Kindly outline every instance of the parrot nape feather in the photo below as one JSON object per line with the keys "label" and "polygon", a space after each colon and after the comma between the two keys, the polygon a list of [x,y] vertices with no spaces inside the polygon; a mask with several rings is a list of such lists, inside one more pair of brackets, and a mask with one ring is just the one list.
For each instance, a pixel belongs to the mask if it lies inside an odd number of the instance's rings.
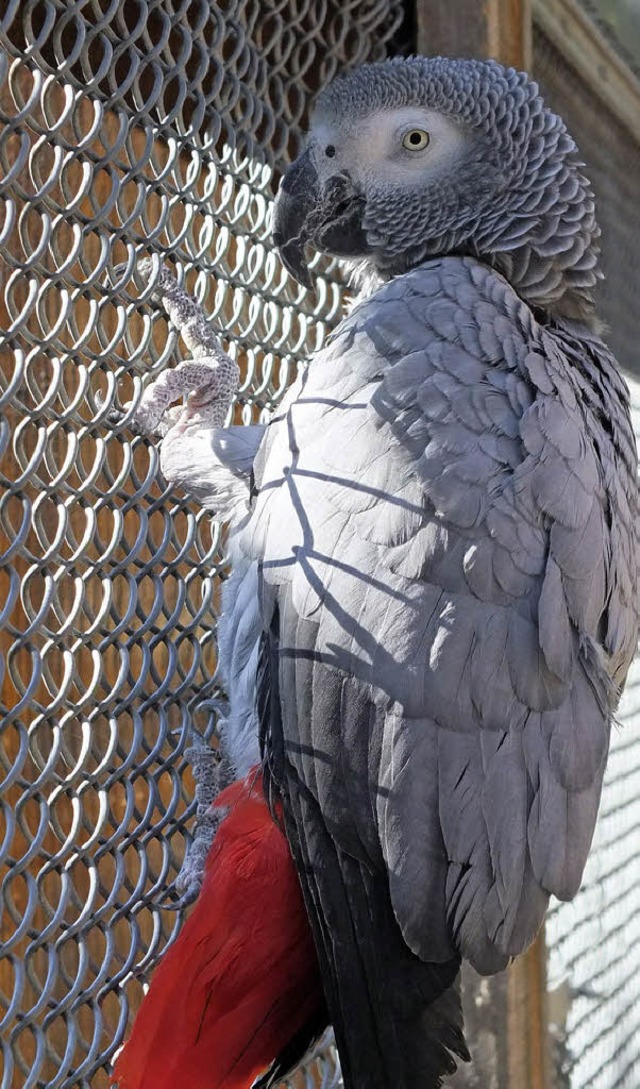
{"label": "parrot nape feather", "polygon": [[[224,427],[239,373],[200,311],[165,268],[155,290],[194,356],[152,383],[127,418],[162,435],[161,466],[165,476],[226,522],[232,571],[222,590],[217,673],[229,701],[220,717],[221,782],[248,780],[217,799],[233,806],[212,841],[199,900],[175,944],[162,960],[114,1074],[122,1089],[244,1089],[282,1077],[329,1022],[334,1030],[346,1089],[438,1089],[459,1058],[467,1059],[459,991],[461,958],[486,975],[500,971],[535,940],[551,895],[570,900],[579,888],[597,816],[612,719],[638,639],[638,463],[625,383],[600,333],[593,294],[598,278],[599,234],[592,191],[565,127],[526,75],[490,62],[412,57],[366,65],[320,91],[304,151],[285,173],[274,207],[274,241],[289,272],[308,285],[307,251],[318,250],[349,261],[359,298],[322,348],[305,363],[267,426]],[[215,820],[207,815],[185,863],[188,888],[196,887]]]}

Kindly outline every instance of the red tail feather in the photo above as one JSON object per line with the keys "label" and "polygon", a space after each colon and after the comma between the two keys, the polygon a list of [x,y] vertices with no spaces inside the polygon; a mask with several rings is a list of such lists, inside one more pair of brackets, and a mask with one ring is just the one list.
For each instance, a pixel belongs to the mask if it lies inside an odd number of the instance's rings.
{"label": "red tail feather", "polygon": [[262,794],[261,781],[254,772],[244,781],[234,783],[217,798],[216,805],[233,807],[219,828],[209,854],[203,885],[197,902],[180,935],[160,963],[135,1022],[131,1038],[117,1060],[112,1080],[124,1089],[247,1089],[322,1007],[323,1000],[316,955],[295,869],[284,834],[272,819]]}

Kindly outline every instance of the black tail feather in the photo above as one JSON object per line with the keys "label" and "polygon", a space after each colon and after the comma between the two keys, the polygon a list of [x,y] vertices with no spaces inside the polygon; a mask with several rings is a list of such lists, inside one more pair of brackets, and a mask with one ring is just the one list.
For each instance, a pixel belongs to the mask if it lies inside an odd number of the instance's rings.
{"label": "black tail feather", "polygon": [[464,1059],[469,1058],[463,1034],[457,958],[444,964],[427,964],[414,956],[404,942],[392,911],[385,873],[374,873],[336,847],[324,826],[316,802],[302,786],[290,784],[285,807],[285,819],[312,924],[343,1071],[345,1089],[437,1089],[443,1075],[455,1073],[456,1065],[452,1052]]}
{"label": "black tail feather", "polygon": [[439,1089],[443,1076],[456,1071],[455,1055],[468,1061],[469,1055],[464,1039],[459,984],[459,957],[444,963],[424,963],[407,948],[393,913],[385,870],[375,870],[340,849],[326,827],[318,801],[298,776],[285,751],[279,695],[278,629],[280,620],[275,609],[270,632],[265,635],[259,669],[259,712],[267,799],[282,801],[286,832],[299,875],[317,949],[329,1011],[340,1057],[345,1089]]}
{"label": "black tail feather", "polygon": [[325,1006],[301,1031],[295,1034],[265,1074],[253,1083],[252,1089],[269,1089],[280,1084],[301,1063],[309,1049],[315,1045],[329,1026],[329,1015]]}

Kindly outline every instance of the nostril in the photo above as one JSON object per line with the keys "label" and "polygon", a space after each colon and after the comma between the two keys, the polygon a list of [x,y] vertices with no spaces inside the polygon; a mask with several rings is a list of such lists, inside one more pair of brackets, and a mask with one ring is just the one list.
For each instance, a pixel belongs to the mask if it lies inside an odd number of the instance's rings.
{"label": "nostril", "polygon": [[325,153],[327,157],[331,158],[335,157],[336,151],[335,147],[332,145],[328,145],[325,149]]}

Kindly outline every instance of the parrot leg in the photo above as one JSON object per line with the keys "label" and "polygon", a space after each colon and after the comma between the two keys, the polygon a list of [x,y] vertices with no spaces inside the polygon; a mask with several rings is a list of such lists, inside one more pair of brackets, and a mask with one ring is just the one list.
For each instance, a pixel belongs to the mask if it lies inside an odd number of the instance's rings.
{"label": "parrot leg", "polygon": [[184,751],[189,762],[196,786],[195,795],[197,805],[195,829],[175,884],[176,889],[181,895],[180,901],[171,905],[177,910],[191,904],[197,897],[201,887],[208,853],[224,814],[214,803],[219,793],[231,784],[235,776],[229,761],[194,731],[192,745]]}
{"label": "parrot leg", "polygon": [[149,293],[158,300],[190,350],[192,357],[163,372],[147,386],[139,399],[127,403],[122,413],[112,412],[109,418],[120,428],[128,426],[141,433],[162,436],[160,468],[169,482],[179,485],[205,508],[214,511],[221,520],[232,521],[235,515],[246,508],[253,459],[264,432],[264,426],[224,427],[238,388],[240,373],[237,364],[223,349],[200,304],[190,296],[167,269],[146,259],[137,268],[138,275],[147,280],[156,276]]}
{"label": "parrot leg", "polygon": [[[126,404],[125,413],[133,410],[130,421],[144,432],[165,435],[175,426],[182,432],[189,426],[223,427],[240,381],[238,366],[224,350],[199,302],[186,291],[164,265],[155,270],[153,261],[146,259],[137,266],[138,275],[147,281],[155,272],[156,278],[150,293],[158,300],[183,339],[192,357],[165,371],[146,388],[138,405]],[[170,407],[180,398],[186,398],[184,406]]]}
{"label": "parrot leg", "polygon": [[[163,372],[147,386],[137,404],[129,402],[119,420],[146,434],[161,435],[161,468],[167,480],[182,487],[205,507],[213,510],[222,518],[230,518],[248,497],[250,471],[264,428],[260,426],[225,429],[224,425],[238,387],[240,369],[222,347],[201,306],[162,264],[158,267],[150,258],[137,266],[138,276],[148,284],[155,277],[151,293],[160,303],[192,353],[192,357]],[[197,814],[195,832],[176,882],[180,900],[171,904],[178,910],[195,900],[201,887],[207,856],[221,819],[220,811],[212,806],[216,795],[235,778],[229,762],[194,733],[193,744],[186,754],[191,761],[196,787]]]}

